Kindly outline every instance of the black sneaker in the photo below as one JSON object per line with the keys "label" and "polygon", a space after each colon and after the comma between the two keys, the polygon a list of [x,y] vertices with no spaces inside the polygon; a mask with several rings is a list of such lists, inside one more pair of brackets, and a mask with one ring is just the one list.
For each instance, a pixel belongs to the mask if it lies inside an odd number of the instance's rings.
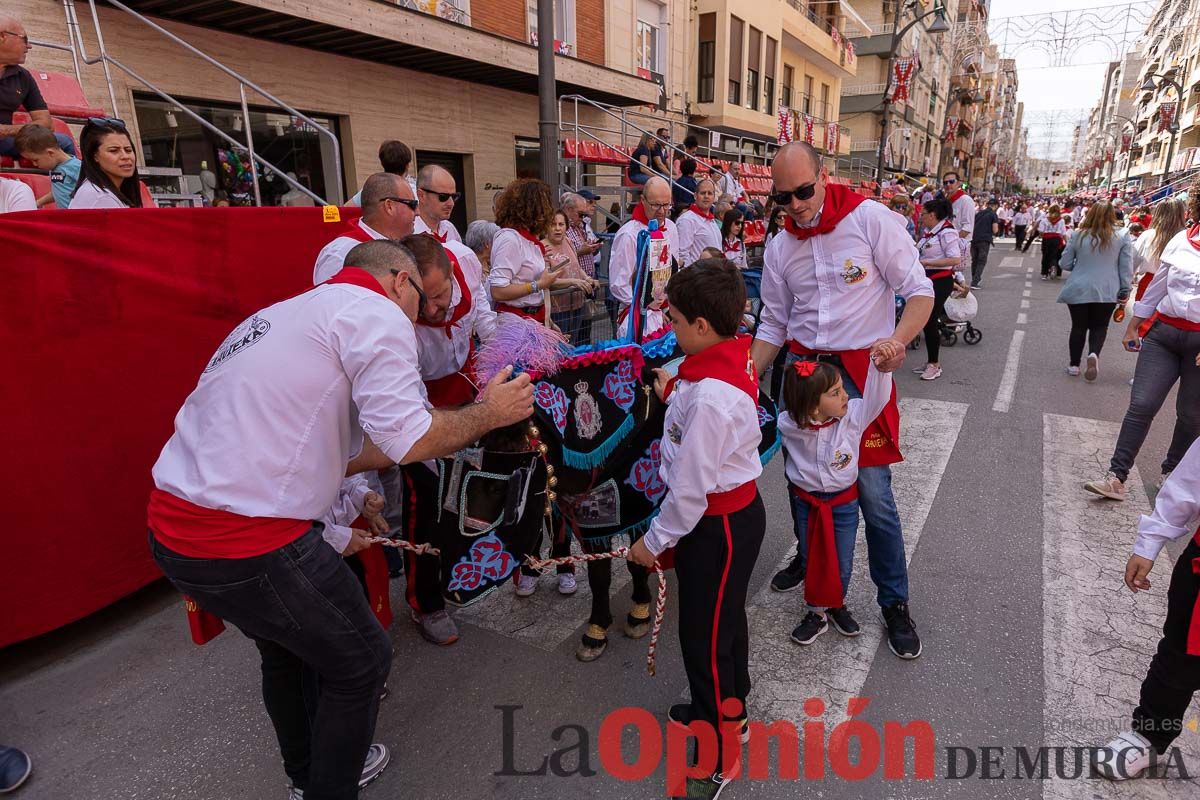
{"label": "black sneaker", "polygon": [[825,617],[814,611],[809,611],[798,626],[794,629],[791,635],[791,640],[800,645],[809,645],[819,636],[828,630],[828,623]]}
{"label": "black sneaker", "polygon": [[907,603],[898,603],[881,609],[881,615],[887,628],[889,648],[897,656],[903,659],[914,659],[920,656],[922,651],[922,645],[908,610]]}
{"label": "black sneaker", "polygon": [[711,776],[704,778],[687,778],[686,785],[686,798],[704,800],[716,800],[730,780],[719,772],[714,772]]}
{"label": "black sneaker", "polygon": [[[686,703],[681,703],[670,706],[667,715],[669,721],[673,723],[685,726],[689,725],[692,720],[692,709],[690,704]],[[750,737],[748,723],[748,718],[744,717],[737,721],[739,728],[739,741],[743,744],[747,743]]]}
{"label": "black sneaker", "polygon": [[803,582],[805,574],[805,565],[798,553],[789,565],[775,574],[770,583],[770,588],[777,592],[790,592],[800,587]]}
{"label": "black sneaker", "polygon": [[838,608],[832,608],[827,610],[827,615],[833,626],[841,635],[848,637],[855,637],[861,634],[861,628],[845,606]]}

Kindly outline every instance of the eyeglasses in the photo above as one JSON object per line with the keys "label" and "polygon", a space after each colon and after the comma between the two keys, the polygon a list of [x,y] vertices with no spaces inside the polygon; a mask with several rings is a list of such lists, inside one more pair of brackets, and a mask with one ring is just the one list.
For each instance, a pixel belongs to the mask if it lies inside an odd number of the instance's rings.
{"label": "eyeglasses", "polygon": [[942,181],[943,185],[952,185],[957,183],[957,179],[945,179]]}
{"label": "eyeglasses", "polygon": [[91,117],[87,119],[87,124],[100,127],[114,127],[125,130],[127,124],[122,120],[117,118],[103,117]]}
{"label": "eyeglasses", "polygon": [[461,196],[461,192],[439,192],[423,187],[417,187],[422,191],[437,197],[439,202],[445,202],[449,200],[458,201]]}
{"label": "eyeglasses", "polygon": [[776,205],[785,206],[790,204],[793,197],[799,201],[806,201],[810,199],[814,196],[816,187],[816,182],[811,183],[799,186],[792,190],[783,190],[772,193],[771,199]]}
{"label": "eyeglasses", "polygon": [[663,203],[652,203],[648,201],[645,201],[647,206],[652,209],[659,210],[669,208],[672,204],[671,202]]}
{"label": "eyeglasses", "polygon": [[[410,274],[407,279],[412,288],[417,292],[419,300],[419,309],[424,309],[428,304],[428,298],[421,287],[417,285]],[[393,275],[399,275],[400,271],[392,268],[390,271]]]}
{"label": "eyeglasses", "polygon": [[414,199],[403,198],[392,196],[382,197],[381,200],[396,202],[401,204],[407,207],[411,210],[416,211],[419,202]]}
{"label": "eyeglasses", "polygon": [[0,31],[0,35],[9,36],[13,36],[17,38],[22,41],[25,45],[29,45],[29,39],[28,35],[24,34],[19,34],[15,32],[9,31]]}

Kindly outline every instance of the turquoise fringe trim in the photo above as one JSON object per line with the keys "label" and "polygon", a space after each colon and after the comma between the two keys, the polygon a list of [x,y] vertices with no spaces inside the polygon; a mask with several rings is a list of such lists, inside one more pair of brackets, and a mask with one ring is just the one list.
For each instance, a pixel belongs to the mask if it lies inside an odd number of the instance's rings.
{"label": "turquoise fringe trim", "polygon": [[564,446],[562,450],[563,463],[567,466],[577,469],[591,469],[602,463],[635,428],[634,417],[630,414],[626,414],[623,422],[620,427],[603,442],[594,449],[586,453],[578,452]]}
{"label": "turquoise fringe trim", "polygon": [[599,542],[623,535],[630,535],[631,541],[635,537],[645,533],[659,513],[659,509],[655,509],[646,519],[613,533],[589,537],[581,537],[583,541],[590,542]]}
{"label": "turquoise fringe trim", "polygon": [[782,438],[780,434],[776,433],[775,441],[771,445],[761,456],[760,459],[762,465],[766,466],[770,461],[778,452],[781,448],[782,444]]}

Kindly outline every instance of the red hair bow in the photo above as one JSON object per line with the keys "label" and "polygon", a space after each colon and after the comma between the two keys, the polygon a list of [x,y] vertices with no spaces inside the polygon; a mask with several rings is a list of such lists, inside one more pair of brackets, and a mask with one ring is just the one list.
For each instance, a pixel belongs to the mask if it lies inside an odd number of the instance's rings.
{"label": "red hair bow", "polygon": [[817,368],[817,361],[800,360],[795,363],[794,368],[797,374],[806,378],[811,377]]}

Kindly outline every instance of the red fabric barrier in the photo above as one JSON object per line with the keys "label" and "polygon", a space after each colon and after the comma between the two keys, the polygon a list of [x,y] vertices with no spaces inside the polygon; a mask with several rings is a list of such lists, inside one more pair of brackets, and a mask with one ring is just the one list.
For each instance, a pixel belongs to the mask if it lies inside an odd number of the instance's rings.
{"label": "red fabric barrier", "polygon": [[359,209],[342,209],[342,223],[323,223],[322,208],[183,208],[17,213],[0,216],[0,348],[6,365],[0,412],[8,420],[0,482],[4,488],[6,527],[0,560],[0,646],[44,633],[83,617],[148,584],[162,575],[149,556],[145,513],[153,463],[173,430],[173,417],[198,380],[204,365],[227,333],[253,311],[309,288],[316,254]]}

